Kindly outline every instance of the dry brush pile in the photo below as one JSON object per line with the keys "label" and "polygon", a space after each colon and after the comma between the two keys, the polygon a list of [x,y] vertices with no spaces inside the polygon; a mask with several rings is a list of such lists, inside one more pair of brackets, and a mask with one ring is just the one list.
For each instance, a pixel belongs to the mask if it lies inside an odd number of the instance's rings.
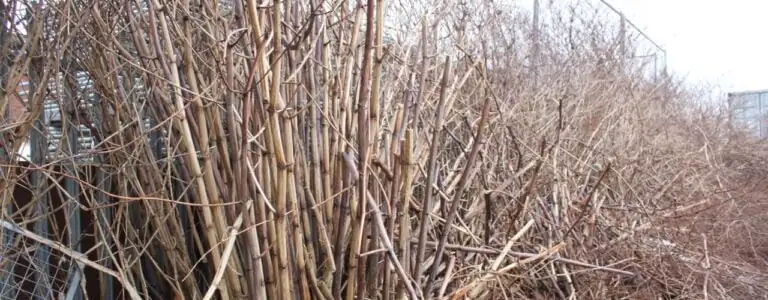
{"label": "dry brush pile", "polygon": [[[121,297],[136,299],[401,299],[405,298],[648,299],[746,299],[766,292],[755,255],[736,256],[723,246],[735,240],[728,223],[744,218],[741,194],[756,194],[741,187],[745,177],[759,187],[760,176],[749,176],[758,146],[736,141],[722,116],[694,105],[695,96],[666,74],[649,79],[639,62],[623,59],[620,53],[633,45],[621,42],[599,20],[552,17],[551,27],[532,28],[526,14],[488,2],[418,2],[432,10],[421,19],[410,5],[379,0],[357,1],[85,1],[67,0],[42,4],[30,1],[5,1],[30,12],[25,31],[4,32],[6,65],[4,102],[25,75],[32,85],[24,121],[6,126],[16,150],[34,129],[46,97],[60,100],[65,127],[87,125],[96,139],[94,149],[86,151],[98,172],[56,167],[73,163],[71,155],[37,167],[7,162],[4,174],[3,205],[11,203],[13,183],[25,181],[21,173],[75,181],[82,199],[65,198],[64,203],[95,220],[82,230],[96,241],[91,249],[77,249],[90,258],[71,257],[85,265],[85,270],[117,281]],[[60,229],[49,241],[24,230],[24,234],[69,256],[71,230]],[[88,71],[98,100],[89,103],[77,86],[76,71]],[[28,204],[2,216],[25,225],[37,206]],[[392,11],[403,13],[401,36],[384,23]],[[34,190],[64,190],[66,185],[44,183],[30,184]],[[55,78],[59,91],[54,95],[42,84]],[[528,62],[532,53],[538,58],[534,67]],[[109,200],[109,204],[97,202],[97,194]],[[67,142],[58,145],[66,155]],[[529,43],[534,32],[539,43]]]}

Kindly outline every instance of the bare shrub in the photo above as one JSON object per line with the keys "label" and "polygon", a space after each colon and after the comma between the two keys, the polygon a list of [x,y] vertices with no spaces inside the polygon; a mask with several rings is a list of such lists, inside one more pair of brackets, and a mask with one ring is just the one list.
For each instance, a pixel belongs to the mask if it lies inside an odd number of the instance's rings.
{"label": "bare shrub", "polygon": [[[2,1],[6,19],[18,19],[24,9],[28,20],[2,30],[4,109],[20,82],[28,82],[25,114],[3,126],[11,154],[32,143],[31,162],[11,156],[3,166],[3,241],[7,247],[30,249],[29,260],[42,259],[43,248],[69,259],[71,270],[85,270],[84,294],[139,299],[335,299],[392,298],[657,299],[755,299],[768,290],[763,277],[768,251],[765,229],[764,145],[729,127],[725,108],[698,105],[699,94],[638,55],[636,40],[583,5],[547,7],[541,26],[532,26],[532,16],[517,8],[488,1],[351,2],[163,1],[47,1]],[[45,104],[59,105],[61,137],[52,133],[51,119],[42,118]]]}

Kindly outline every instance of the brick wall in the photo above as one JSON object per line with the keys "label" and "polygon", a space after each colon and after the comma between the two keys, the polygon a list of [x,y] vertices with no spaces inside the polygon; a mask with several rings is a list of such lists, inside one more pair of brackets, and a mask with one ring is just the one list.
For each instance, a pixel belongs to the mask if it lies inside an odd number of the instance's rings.
{"label": "brick wall", "polygon": [[[10,94],[6,106],[5,115],[0,115],[0,128],[3,128],[7,125],[21,121],[24,117],[26,110],[22,97],[16,94]],[[0,136],[0,160],[5,161],[9,158],[8,152],[12,144],[13,136],[12,131],[7,130],[3,130]],[[22,83],[17,87],[17,91],[23,95],[27,94],[22,92]],[[25,77],[22,81],[26,81]]]}
{"label": "brick wall", "polygon": [[[2,123],[12,123],[20,121],[24,116],[26,109],[22,98],[15,94],[10,96],[7,104],[6,111],[6,116],[0,116],[0,120],[1,119],[5,120],[5,117],[8,116],[7,122]],[[17,92],[22,93],[22,86],[20,83],[17,88]],[[22,78],[22,82],[26,82],[26,78]]]}

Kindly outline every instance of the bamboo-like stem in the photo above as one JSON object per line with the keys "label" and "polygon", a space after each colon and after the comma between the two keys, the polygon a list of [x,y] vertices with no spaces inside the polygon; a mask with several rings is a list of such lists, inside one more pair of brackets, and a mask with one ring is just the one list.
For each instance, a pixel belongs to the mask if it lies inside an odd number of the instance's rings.
{"label": "bamboo-like stem", "polygon": [[[186,74],[186,78],[191,93],[193,97],[192,101],[196,114],[196,118],[198,129],[198,139],[200,151],[198,158],[202,159],[203,171],[206,187],[209,196],[212,204],[220,204],[219,197],[220,193],[215,180],[213,166],[210,149],[208,122],[209,119],[202,101],[196,73],[193,68],[192,31],[192,26],[190,20],[186,20],[183,25],[186,41],[184,44],[183,56],[186,62],[184,65]],[[229,286],[227,290],[231,289],[236,298],[247,293],[242,290],[237,273],[238,265],[235,259],[228,261],[228,265],[226,275],[228,279],[227,283]],[[217,210],[213,217],[221,226],[225,223],[221,210]],[[184,9],[189,9],[189,0],[183,0]],[[244,132],[243,136],[248,136]],[[216,220],[217,215],[220,220]],[[237,253],[234,258],[238,258]]]}
{"label": "bamboo-like stem", "polygon": [[[301,208],[305,205],[299,203],[299,191],[297,187],[298,178],[297,171],[302,162],[294,158],[294,137],[297,130],[296,122],[296,118],[285,120],[287,131],[286,138],[291,142],[287,144],[286,151],[290,164],[288,168],[289,184],[289,198],[291,202],[291,206],[294,213],[291,214],[291,225],[293,237],[294,249],[294,254],[297,271],[296,276],[299,282],[299,297],[303,299],[309,299],[309,288],[306,258],[304,253],[313,247],[306,247],[304,237],[305,237],[304,228],[301,223],[301,216],[307,212]],[[301,198],[306,200],[306,197]]]}
{"label": "bamboo-like stem", "polygon": [[[413,104],[412,123],[413,128],[417,128],[421,111],[425,96],[428,68],[429,61],[428,48],[428,31],[426,15],[421,21],[422,26],[420,43],[421,45],[421,63],[419,73],[419,91]],[[415,146],[419,146],[417,143]]]}
{"label": "bamboo-like stem", "polygon": [[[333,252],[329,234],[330,222],[332,218],[332,201],[325,200],[330,193],[330,176],[328,168],[329,156],[328,149],[328,126],[325,118],[328,114],[329,99],[328,94],[327,72],[324,67],[320,77],[322,85],[318,85],[316,73],[317,65],[310,64],[308,75],[309,91],[315,91],[320,90],[321,92],[315,95],[307,105],[309,110],[308,130],[311,156],[311,172],[307,172],[307,182],[312,182],[312,189],[306,192],[310,199],[309,203],[316,221],[316,240],[319,244],[319,252],[323,261],[327,262],[326,274],[323,278],[328,278],[330,273],[336,270],[336,266],[333,256]],[[324,38],[325,34],[324,18],[319,18],[315,22],[318,33],[318,38],[314,45],[314,59],[318,61],[325,61],[327,57]],[[318,275],[316,267],[310,264],[310,279],[315,279]],[[305,223],[305,233],[310,234],[309,216]],[[311,254],[315,251],[306,252],[311,256],[313,261],[317,262],[318,258]],[[322,109],[319,104],[321,100],[324,101]],[[320,114],[321,108],[324,113],[322,118]],[[320,290],[319,281],[315,283]]]}
{"label": "bamboo-like stem", "polygon": [[435,260],[431,268],[428,279],[424,287],[424,294],[428,296],[431,292],[431,286],[436,277],[438,268],[441,262],[447,239],[451,231],[453,223],[457,217],[457,213],[460,203],[460,198],[468,182],[474,174],[474,169],[473,164],[482,144],[484,144],[483,134],[483,130],[487,122],[490,109],[491,97],[487,96],[484,102],[483,108],[473,144],[465,166],[458,184],[458,188],[454,194],[449,212],[447,217],[445,230],[441,236],[435,255]]}
{"label": "bamboo-like stem", "polygon": [[[514,258],[545,258],[531,253],[562,238],[564,244],[602,249],[617,266],[605,267],[580,262],[594,260],[593,253],[568,249],[569,261],[554,255],[546,265],[567,264],[566,285],[543,297],[569,297],[578,293],[608,298],[627,290],[616,285],[617,292],[591,289],[606,284],[599,276],[585,276],[576,287],[568,272],[608,271],[618,276],[654,271],[638,261],[636,273],[622,270],[625,239],[612,239],[614,230],[655,230],[634,224],[665,224],[668,216],[662,205],[672,199],[684,207],[697,207],[692,198],[725,201],[718,193],[743,173],[723,165],[725,152],[739,153],[707,133],[704,140],[665,129],[672,122],[700,125],[703,131],[729,136],[707,124],[673,116],[662,120],[647,113],[669,112],[673,88],[637,78],[620,65],[600,61],[612,48],[598,42],[603,35],[578,34],[594,40],[593,47],[562,48],[554,31],[538,31],[551,51],[541,57],[537,72],[549,85],[531,90],[525,51],[506,37],[527,33],[511,12],[496,3],[416,3],[429,8],[426,15],[406,4],[383,1],[165,1],[63,1],[44,6],[37,0],[11,0],[11,4],[33,6],[25,34],[13,26],[0,29],[0,56],[7,57],[0,76],[7,77],[0,92],[0,113],[18,96],[12,91],[30,75],[34,90],[20,119],[0,124],[2,137],[13,135],[13,151],[19,151],[33,127],[55,126],[37,118],[61,95],[96,108],[63,109],[65,127],[84,126],[92,133],[95,147],[67,155],[63,144],[41,129],[51,144],[35,149],[32,163],[13,158],[0,164],[4,186],[0,219],[21,228],[43,219],[36,229],[46,235],[38,244],[70,244],[88,254],[56,249],[64,261],[94,265],[99,282],[83,285],[89,299],[95,297],[88,285],[102,285],[104,293],[137,298],[208,299],[420,299],[473,296],[526,298],[530,280],[512,280],[522,276],[551,277],[555,269],[519,268]],[[72,219],[44,202],[89,212],[93,226],[82,228],[81,243],[75,244],[61,228]],[[676,139],[647,133],[647,128],[705,145],[705,157],[663,158],[671,152],[700,153]],[[0,265],[8,273],[6,250],[24,246],[30,236],[12,238],[3,230]],[[97,163],[82,162],[83,172],[61,171],[57,165],[88,156],[102,157]],[[595,161],[610,166],[596,182],[581,165]],[[34,174],[34,196],[24,203],[25,174]],[[513,243],[525,252],[513,252],[507,234],[524,224],[530,220]],[[41,264],[55,258],[30,245]],[[94,183],[89,173],[110,179],[111,184]],[[69,157],[41,158],[46,150]],[[491,269],[476,267],[482,261],[493,261]],[[64,191],[82,191],[77,200]],[[674,171],[670,179],[653,173]],[[649,201],[637,195],[655,194]],[[9,16],[15,10],[2,4]]]}
{"label": "bamboo-like stem", "polygon": [[378,232],[382,235],[380,240],[384,241],[384,245],[387,250],[388,257],[389,261],[393,264],[397,273],[401,280],[401,281],[406,282],[406,290],[409,292],[409,296],[413,299],[418,297],[415,291],[411,285],[405,270],[396,257],[393,245],[390,238],[386,234],[385,226],[381,215],[381,211],[378,209],[377,205],[374,205],[372,197],[371,198],[369,193],[367,201],[370,203],[374,211],[373,215],[374,223],[379,228]]}
{"label": "bamboo-like stem", "polygon": [[[370,158],[367,160],[378,160],[380,137],[379,121],[381,104],[380,99],[382,93],[381,88],[381,77],[383,58],[383,27],[384,19],[383,15],[384,7],[384,0],[375,0],[375,18],[370,17],[373,21],[368,23],[368,27],[376,27],[370,29],[376,36],[366,38],[374,38],[372,42],[365,41],[371,43],[370,47],[373,47],[374,52],[371,61],[372,68],[371,87],[368,122],[368,132],[370,152]],[[379,273],[376,267],[379,263],[381,254],[376,254],[369,258],[365,258],[370,262],[367,266],[369,275],[366,275],[368,284],[367,290],[372,290],[380,285],[379,279]],[[371,248],[378,248],[380,244],[376,242],[377,234],[374,233],[379,228],[374,226],[371,230],[372,241]],[[374,190],[377,200],[383,191]],[[380,201],[376,201],[376,205],[381,205]],[[370,1],[368,5],[371,6],[374,2]],[[389,288],[385,284],[384,291]]]}
{"label": "bamboo-like stem", "polygon": [[[330,73],[328,69],[323,67],[322,74],[322,115],[319,119],[321,129],[322,149],[323,149],[321,165],[322,171],[322,192],[323,198],[317,198],[316,201],[323,201],[324,215],[326,227],[326,233],[329,239],[333,236],[334,228],[334,214],[333,207],[335,202],[332,197],[333,192],[332,187],[332,179],[331,168],[335,159],[334,150],[329,124],[328,118],[332,117],[332,108],[335,102],[331,97],[330,91],[331,79]],[[332,272],[336,271],[336,262],[333,258],[333,254],[329,251],[326,256],[329,261],[329,267],[325,269],[324,280],[330,280]],[[327,66],[329,62],[329,50],[327,46],[319,47],[321,55],[320,60],[323,66]],[[318,43],[322,42],[324,44],[328,43],[327,32],[324,28],[321,32],[321,38]],[[330,244],[328,249],[330,250]]]}
{"label": "bamboo-like stem", "polygon": [[[221,261],[229,261],[232,252],[233,252],[237,234],[244,222],[245,215],[249,212],[254,201],[250,200],[246,202],[245,207],[235,221],[226,238],[227,242],[222,253]],[[220,283],[226,272],[226,267],[222,267],[217,270],[212,281],[211,285],[204,295],[203,300],[211,300],[218,286],[219,288]]]}
{"label": "bamboo-like stem", "polygon": [[[337,169],[336,173],[344,179],[338,182],[337,192],[343,193],[340,205],[341,209],[336,212],[334,218],[336,225],[333,232],[336,241],[335,248],[336,253],[335,262],[341,262],[345,251],[340,248],[345,246],[347,238],[355,239],[354,231],[350,236],[345,229],[352,223],[350,216],[354,216],[354,210],[349,214],[345,214],[345,209],[356,208],[354,197],[350,197],[349,184],[359,178],[347,178],[351,174],[343,160],[343,156],[351,152],[351,146],[346,142],[350,138],[351,124],[351,114],[350,93],[353,77],[353,68],[357,62],[358,52],[358,39],[363,13],[359,6],[354,9],[354,21],[351,25],[352,31],[349,44],[345,48],[342,43],[338,50],[348,54],[341,63],[344,69],[339,78],[341,86],[336,104],[338,111],[336,118],[338,122],[338,132],[335,136],[337,139],[333,157],[337,157],[335,163]],[[341,297],[342,272],[336,272],[333,285],[334,298]],[[357,264],[356,257],[349,257],[347,264],[347,272],[352,264]],[[345,18],[346,6],[342,6],[341,18]],[[354,283],[347,286],[348,291],[354,289]],[[357,255],[350,249],[347,255]],[[347,273],[348,276],[355,276],[354,273]]]}
{"label": "bamboo-like stem", "polygon": [[[207,186],[197,157],[194,153],[196,148],[193,142],[191,134],[188,120],[185,116],[184,108],[185,106],[182,100],[180,79],[176,62],[176,58],[173,51],[173,47],[164,11],[158,9],[160,26],[164,37],[164,42],[165,54],[169,56],[169,66],[173,91],[173,98],[175,102],[176,110],[180,112],[179,117],[175,121],[182,130],[182,137],[186,150],[187,156],[185,160],[192,174],[201,204],[206,205],[211,205],[210,196],[219,197],[211,192],[215,190],[215,187]],[[218,245],[218,237],[222,235],[224,227],[222,223],[223,219],[209,207],[202,208],[203,216],[207,229],[207,238],[213,250],[213,264],[214,268],[218,269],[221,263],[220,258],[221,254]],[[221,286],[220,291],[222,299],[230,299],[228,288]],[[150,1],[150,9],[154,10],[161,4],[156,0]],[[208,174],[205,178],[212,179],[212,174]],[[215,182],[206,182],[210,185],[215,185]],[[207,132],[202,133],[207,136]]]}
{"label": "bamboo-like stem", "polygon": [[433,191],[433,186],[436,181],[436,172],[437,152],[441,145],[441,139],[446,111],[445,110],[446,94],[450,72],[450,57],[446,57],[443,68],[442,79],[440,85],[440,96],[433,131],[432,142],[430,146],[429,156],[429,160],[427,168],[427,188],[425,194],[425,198],[422,202],[421,213],[421,224],[419,230],[419,243],[416,255],[416,263],[414,267],[414,274],[420,279],[422,264],[420,263],[424,260],[425,250],[425,245],[427,237],[427,232],[431,226],[429,220],[429,212],[433,206],[432,199]]}
{"label": "bamboo-like stem", "polygon": [[273,139],[271,144],[277,166],[276,178],[277,182],[276,199],[276,215],[275,213],[277,264],[278,272],[280,297],[289,298],[293,296],[293,291],[288,259],[288,226],[286,218],[288,203],[295,203],[295,195],[292,190],[292,184],[293,180],[288,168],[293,168],[293,161],[288,161],[292,154],[287,147],[292,147],[292,131],[288,119],[281,122],[279,113],[282,113],[285,107],[280,91],[282,65],[280,55],[282,51],[281,38],[281,28],[282,12],[281,1],[275,1],[272,8],[272,27],[273,35],[278,38],[273,39],[273,50],[276,55],[272,55],[271,68],[271,85],[269,89],[269,105],[268,109],[269,129]]}
{"label": "bamboo-like stem", "polygon": [[[365,36],[365,42],[362,65],[362,72],[358,92],[357,115],[358,127],[357,144],[359,177],[357,181],[357,192],[356,203],[353,204],[353,216],[350,251],[351,256],[348,262],[347,273],[351,276],[357,276],[357,280],[349,280],[346,292],[346,300],[353,300],[356,294],[359,299],[364,299],[366,295],[365,290],[365,270],[358,271],[358,267],[366,265],[366,257],[360,256],[363,243],[363,232],[365,232],[365,215],[367,211],[368,175],[368,168],[370,149],[369,130],[370,120],[369,109],[370,95],[368,90],[372,67],[373,43],[375,0],[368,0],[366,14],[367,18]],[[370,93],[379,93],[373,89]]]}
{"label": "bamboo-like stem", "polygon": [[[401,185],[400,179],[402,170],[402,140],[398,139],[398,134],[401,130],[404,123],[404,118],[405,106],[398,103],[395,119],[390,147],[393,174],[392,176],[389,194],[389,200],[386,204],[387,209],[387,234],[391,237],[395,237],[395,225],[397,221],[398,208],[397,205],[399,197],[399,189]],[[392,280],[392,273],[387,270],[383,275],[384,287],[382,293],[382,299],[391,299],[393,289]]]}
{"label": "bamboo-like stem", "polygon": [[[409,262],[410,255],[409,251],[410,237],[410,202],[413,179],[414,179],[413,166],[415,162],[413,156],[413,143],[414,135],[412,129],[406,129],[402,149],[402,155],[401,166],[403,175],[402,184],[399,200],[400,206],[398,213],[400,229],[398,239],[398,246],[399,260],[404,264],[404,268],[409,269]],[[398,281],[396,288],[396,295],[395,299],[405,299],[405,289],[408,282]],[[418,260],[416,263],[419,264]]]}
{"label": "bamboo-like stem", "polygon": [[[250,195],[252,197],[246,197],[249,191],[246,188],[249,182],[246,178],[250,178],[255,179],[255,175],[251,169],[249,156],[250,148],[249,136],[250,128],[251,115],[253,111],[251,104],[254,100],[251,90],[254,82],[254,76],[257,70],[253,64],[250,67],[250,71],[243,98],[242,114],[243,119],[241,129],[242,134],[239,153],[237,153],[238,163],[235,169],[239,170],[238,187],[238,191],[237,195],[242,199],[257,198],[261,191]],[[249,208],[244,206],[244,222],[247,229],[245,243],[250,246],[248,253],[250,253],[250,267],[252,270],[250,274],[249,286],[249,290],[252,295],[259,299],[265,299],[267,296],[264,279],[264,270],[260,260],[261,250],[258,234],[251,212],[248,211]],[[234,96],[231,91],[228,96],[231,102],[227,105],[230,124],[231,128],[230,132],[235,132],[234,127]],[[228,53],[227,58],[228,82],[233,83],[234,70],[232,53]],[[242,12],[242,3],[236,3],[238,12]],[[233,152],[237,151],[236,145],[233,141]],[[265,200],[260,202],[263,209]],[[254,184],[259,183],[254,180]]]}

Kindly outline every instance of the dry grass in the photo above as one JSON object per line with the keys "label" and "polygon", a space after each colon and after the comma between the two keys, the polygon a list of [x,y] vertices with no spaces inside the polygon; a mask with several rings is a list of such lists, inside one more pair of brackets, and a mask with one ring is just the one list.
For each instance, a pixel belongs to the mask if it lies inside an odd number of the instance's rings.
{"label": "dry grass", "polygon": [[[16,150],[34,128],[45,96],[63,103],[64,133],[74,124],[91,124],[97,143],[91,154],[98,171],[76,173],[65,142],[60,147],[63,159],[36,165],[5,164],[3,205],[11,203],[12,186],[28,172],[38,177],[29,184],[35,191],[76,189],[86,199],[78,203],[68,196],[63,203],[96,221],[82,233],[95,236],[94,249],[77,249],[98,259],[71,257],[119,283],[120,296],[136,299],[401,299],[405,298],[498,299],[756,299],[768,292],[763,275],[768,257],[762,160],[764,147],[729,128],[723,111],[696,105],[697,94],[663,73],[650,77],[641,60],[622,60],[619,49],[634,49],[631,42],[621,43],[607,23],[587,16],[569,20],[562,12],[551,8],[550,27],[541,28],[534,44],[529,16],[490,2],[455,4],[448,2],[388,3],[387,14],[400,12],[401,27],[384,27],[385,1],[349,2],[277,2],[237,1],[231,8],[210,1],[148,1],[149,13],[137,13],[137,1],[59,1],[41,6],[20,0],[14,4],[31,6],[33,16],[20,43],[2,49],[12,71],[3,80],[8,92],[28,73],[33,86],[24,122],[7,125]],[[72,76],[78,69],[90,73],[97,99],[89,109]],[[5,212],[4,219],[28,223],[28,216],[54,216],[45,206],[31,205]],[[72,248],[70,228],[46,239],[24,230],[23,234],[68,255],[54,240]],[[58,94],[52,96],[39,83],[55,78],[57,70],[63,73]],[[66,178],[64,185],[53,185],[41,179],[49,176]],[[43,30],[42,17],[53,21],[53,30]],[[385,32],[397,40],[385,45]],[[418,8],[431,8],[423,18]]]}

